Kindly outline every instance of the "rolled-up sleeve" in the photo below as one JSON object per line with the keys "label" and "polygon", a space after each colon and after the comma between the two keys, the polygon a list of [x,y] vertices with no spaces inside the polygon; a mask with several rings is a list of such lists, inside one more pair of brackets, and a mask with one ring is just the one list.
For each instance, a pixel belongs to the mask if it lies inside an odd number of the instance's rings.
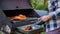
{"label": "rolled-up sleeve", "polygon": [[50,11],[49,14],[49,15],[53,16],[54,14],[57,18],[57,14],[60,13],[60,8],[59,8],[54,11],[53,10],[57,4],[56,3],[54,7],[52,4],[53,1],[54,3],[54,0],[49,0],[48,3],[48,10]]}
{"label": "rolled-up sleeve", "polygon": [[56,11],[52,12],[49,13],[49,15],[53,16],[54,14],[57,18],[57,14],[60,13],[60,9],[59,7]]}

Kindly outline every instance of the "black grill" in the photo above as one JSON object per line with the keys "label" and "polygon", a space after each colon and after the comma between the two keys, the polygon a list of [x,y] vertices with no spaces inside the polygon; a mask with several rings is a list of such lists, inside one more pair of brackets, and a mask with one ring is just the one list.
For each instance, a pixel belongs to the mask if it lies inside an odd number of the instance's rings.
{"label": "black grill", "polygon": [[[19,10],[3,10],[5,14],[7,17],[16,16],[20,14],[24,15],[31,18],[36,18],[41,17],[32,9],[21,9]],[[26,25],[35,23],[36,22],[24,21],[17,21],[19,22],[15,21],[16,22],[12,21],[11,21],[15,27]]]}

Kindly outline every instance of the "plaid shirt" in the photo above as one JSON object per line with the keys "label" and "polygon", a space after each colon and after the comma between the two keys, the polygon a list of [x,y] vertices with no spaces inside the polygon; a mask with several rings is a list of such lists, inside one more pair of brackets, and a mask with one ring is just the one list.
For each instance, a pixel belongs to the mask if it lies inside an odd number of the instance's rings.
{"label": "plaid shirt", "polygon": [[46,32],[48,32],[56,29],[60,27],[60,19],[58,19],[59,16],[58,15],[60,12],[60,0],[48,0],[48,8],[49,12],[48,10],[49,13],[48,14],[52,16],[52,19],[50,20],[47,21],[49,22],[46,22]]}

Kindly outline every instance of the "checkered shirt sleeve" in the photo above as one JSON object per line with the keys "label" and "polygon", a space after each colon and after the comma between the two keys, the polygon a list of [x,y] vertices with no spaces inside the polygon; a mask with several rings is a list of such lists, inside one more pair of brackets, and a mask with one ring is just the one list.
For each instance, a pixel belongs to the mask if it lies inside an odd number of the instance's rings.
{"label": "checkered shirt sleeve", "polygon": [[58,8],[58,2],[60,1],[56,0],[48,0],[48,7],[49,13],[48,14],[52,16],[52,20],[48,20],[46,23],[46,32],[54,30],[60,27],[60,21],[58,20],[57,19],[57,14],[60,13],[60,8]]}

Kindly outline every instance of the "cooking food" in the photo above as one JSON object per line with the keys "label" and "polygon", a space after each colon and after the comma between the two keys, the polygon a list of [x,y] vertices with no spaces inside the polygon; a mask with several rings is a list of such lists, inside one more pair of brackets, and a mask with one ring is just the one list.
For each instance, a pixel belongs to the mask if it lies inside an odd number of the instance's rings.
{"label": "cooking food", "polygon": [[32,30],[32,27],[31,26],[27,26],[27,27],[21,29],[24,30]]}
{"label": "cooking food", "polygon": [[10,16],[11,20],[13,19],[18,20],[26,20],[26,16],[21,14],[20,15],[12,17],[11,18]]}

